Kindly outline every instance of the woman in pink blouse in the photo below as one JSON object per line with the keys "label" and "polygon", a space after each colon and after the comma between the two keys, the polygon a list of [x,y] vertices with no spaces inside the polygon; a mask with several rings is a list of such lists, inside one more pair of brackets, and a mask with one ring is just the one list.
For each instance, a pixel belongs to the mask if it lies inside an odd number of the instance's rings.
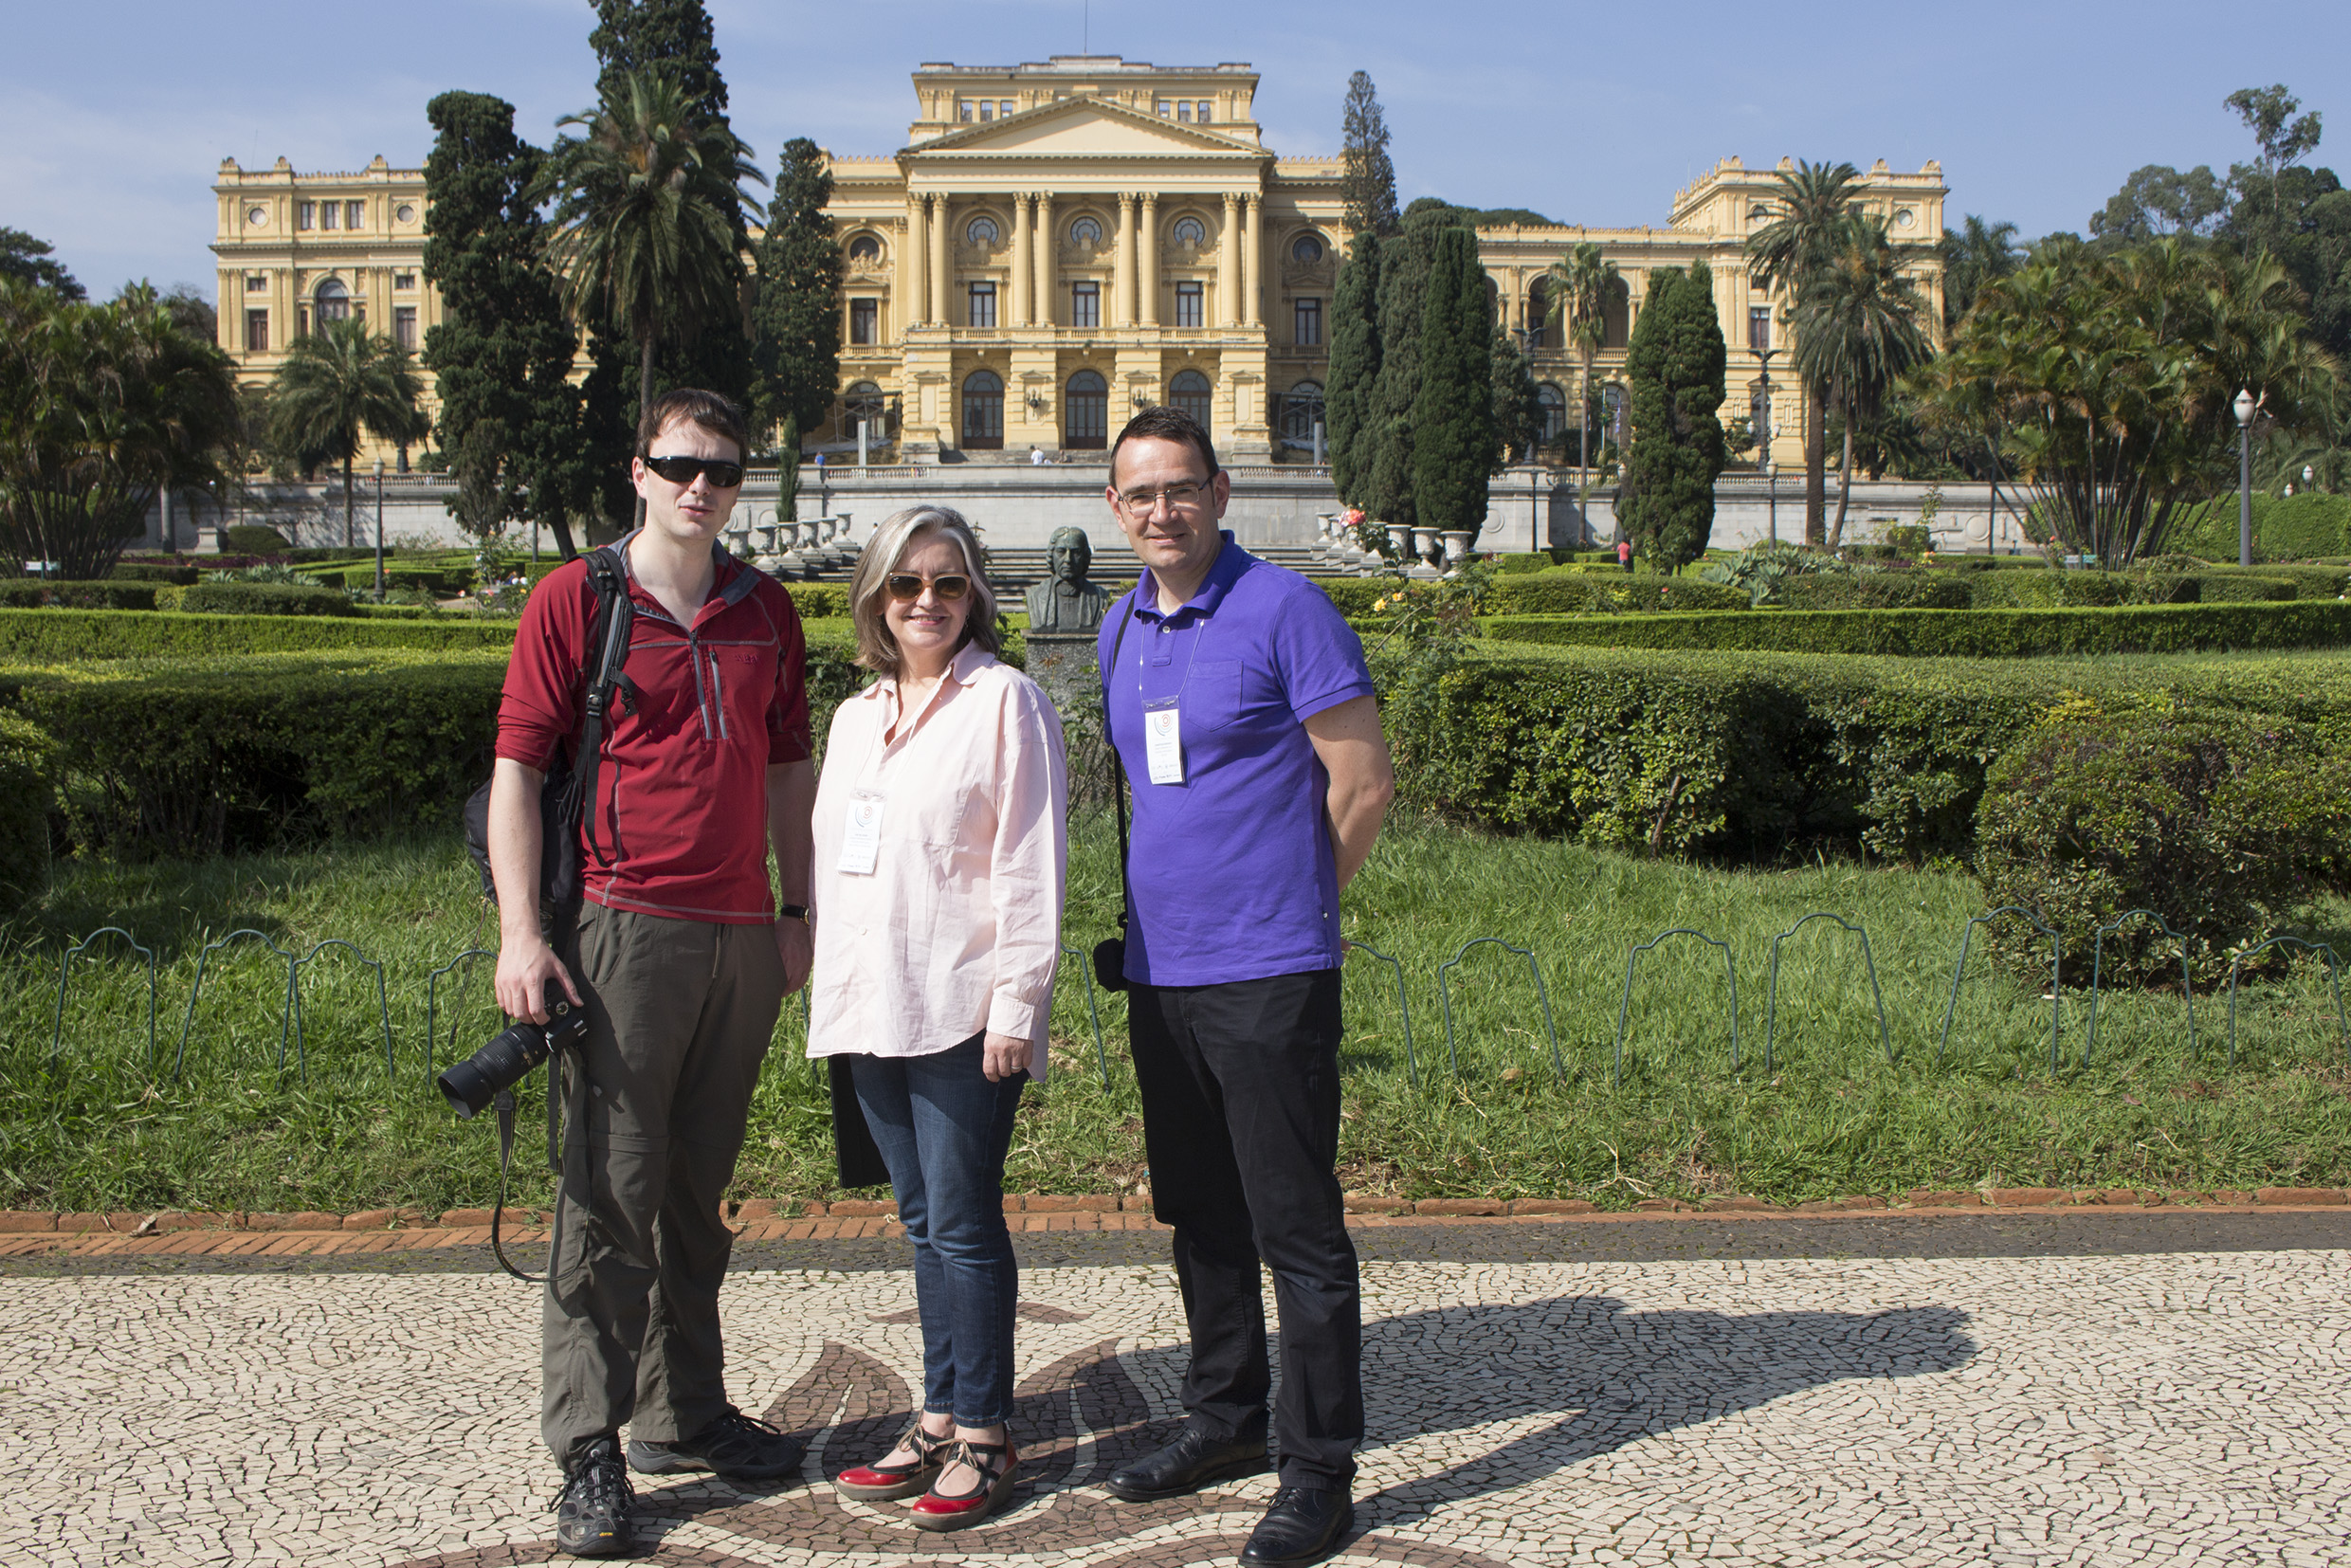
{"label": "woman in pink blouse", "polygon": [[865,549],[850,590],[861,663],[880,677],[835,710],[815,804],[811,1056],[846,1056],[857,1103],[884,1159],[915,1255],[916,1291],[925,1347],[922,1413],[891,1453],[837,1476],[841,1491],[867,1500],[912,1496],[915,1523],[945,1531],[979,1522],[1009,1498],[1017,1464],[1006,1426],[1011,1404],[1016,1266],[1002,1211],[1002,1172],[1023,1083],[1043,1078],[1066,866],[1065,751],[1059,717],[1038,685],[996,658],[995,605],[970,525],[954,510],[917,507],[890,517]]}

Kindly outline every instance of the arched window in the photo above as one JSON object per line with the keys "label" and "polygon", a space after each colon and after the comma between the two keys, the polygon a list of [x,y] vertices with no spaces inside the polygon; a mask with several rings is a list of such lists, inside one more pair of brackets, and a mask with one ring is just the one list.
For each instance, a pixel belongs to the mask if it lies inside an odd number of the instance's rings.
{"label": "arched window", "polygon": [[1066,425],[1064,444],[1069,449],[1103,449],[1107,444],[1107,384],[1103,376],[1089,369],[1076,373],[1068,381],[1066,392]]}
{"label": "arched window", "polygon": [[337,279],[330,278],[320,283],[315,291],[316,318],[321,326],[331,322],[349,319],[352,315],[352,303],[346,285]]}
{"label": "arched window", "polygon": [[1207,231],[1204,224],[1198,218],[1188,216],[1181,219],[1174,226],[1173,234],[1175,243],[1178,247],[1196,248],[1206,244]]}
{"label": "arched window", "polygon": [[1212,384],[1204,374],[1194,371],[1184,371],[1174,376],[1169,384],[1171,405],[1191,416],[1205,428],[1211,425],[1212,395]]}
{"label": "arched window", "polygon": [[1000,237],[1000,230],[993,218],[982,215],[974,218],[967,227],[967,243],[974,246],[993,246]]}
{"label": "arched window", "polygon": [[849,243],[847,254],[852,263],[870,264],[879,261],[881,251],[879,240],[871,235],[860,235]]}
{"label": "arched window", "polygon": [[1545,381],[1537,388],[1540,418],[1536,440],[1538,446],[1551,446],[1562,440],[1566,426],[1566,399],[1560,388]]}
{"label": "arched window", "polygon": [[1609,282],[1605,295],[1602,312],[1603,348],[1621,348],[1628,346],[1631,319],[1631,293],[1629,281],[1621,276]]}
{"label": "arched window", "polygon": [[1004,392],[1002,380],[994,372],[983,369],[973,373],[963,384],[961,447],[966,449],[978,450],[1001,449],[1003,443]]}
{"label": "arched window", "polygon": [[1090,216],[1077,218],[1072,224],[1069,230],[1071,242],[1078,246],[1085,248],[1099,248],[1103,243],[1103,231],[1100,223]]}
{"label": "arched window", "polygon": [[1291,248],[1291,256],[1294,261],[1301,264],[1318,264],[1324,256],[1324,246],[1316,234],[1308,233],[1298,236]]}
{"label": "arched window", "polygon": [[1281,428],[1284,445],[1311,452],[1314,447],[1315,428],[1325,420],[1323,387],[1318,382],[1308,380],[1296,383],[1284,397]]}
{"label": "arched window", "polygon": [[1550,300],[1546,280],[1538,279],[1529,285],[1526,302],[1525,325],[1527,330],[1527,345],[1532,351],[1547,347],[1548,316]]}
{"label": "arched window", "polygon": [[1603,439],[1615,442],[1621,447],[1630,433],[1626,428],[1629,403],[1624,387],[1611,383],[1602,389],[1600,401],[1604,411],[1603,429],[1599,432]]}
{"label": "arched window", "polygon": [[841,429],[846,438],[854,439],[860,420],[866,422],[869,442],[884,439],[884,401],[881,389],[873,381],[858,381],[843,394]]}

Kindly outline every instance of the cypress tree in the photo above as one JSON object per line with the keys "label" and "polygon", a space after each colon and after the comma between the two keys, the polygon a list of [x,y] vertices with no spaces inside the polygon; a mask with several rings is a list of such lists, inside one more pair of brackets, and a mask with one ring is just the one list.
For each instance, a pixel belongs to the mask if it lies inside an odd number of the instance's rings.
{"label": "cypress tree", "polygon": [[1365,437],[1370,443],[1370,466],[1361,501],[1371,519],[1411,526],[1417,522],[1413,486],[1413,416],[1421,377],[1420,337],[1428,286],[1437,234],[1463,226],[1464,211],[1433,198],[1421,198],[1405,212],[1399,237],[1381,246],[1377,321],[1381,361],[1364,417]]}
{"label": "cypress tree", "polygon": [[1447,227],[1434,231],[1419,342],[1421,373],[1411,418],[1413,444],[1412,471],[1417,526],[1478,532],[1486,514],[1488,476],[1493,467],[1495,438],[1492,383],[1492,316],[1473,233],[1466,228]]}
{"label": "cypress tree", "polygon": [[1358,70],[1351,77],[1343,112],[1341,196],[1345,210],[1344,223],[1349,233],[1372,232],[1385,236],[1396,232],[1398,218],[1394,167],[1388,152],[1390,137],[1372,80],[1366,72]]}
{"label": "cypress tree", "polygon": [[465,524],[479,534],[533,515],[551,526],[565,558],[574,553],[569,516],[589,501],[588,462],[580,422],[581,393],[569,380],[577,345],[553,277],[540,261],[540,219],[527,193],[538,172],[540,152],[514,135],[514,107],[492,96],[451,91],[433,98],[426,109],[437,139],[425,166],[428,197],[423,268],[443,301],[443,319],[427,334],[422,361],[435,375],[440,410],[436,436],[458,479]]}
{"label": "cypress tree", "polygon": [[1372,465],[1373,447],[1366,434],[1370,402],[1381,359],[1376,315],[1381,244],[1376,232],[1366,229],[1355,235],[1352,257],[1341,266],[1335,287],[1330,355],[1325,401],[1328,451],[1335,489],[1343,501],[1354,505],[1362,498]]}
{"label": "cypress tree", "polygon": [[1633,332],[1628,354],[1632,439],[1625,462],[1627,498],[1619,511],[1642,556],[1674,571],[1702,556],[1710,536],[1714,511],[1714,483],[1724,464],[1724,439],[1717,413],[1723,398],[1726,357],[1708,269],[1702,260],[1686,271],[1666,268],[1651,274],[1649,297]]}
{"label": "cypress tree", "polygon": [[758,374],[753,414],[760,430],[781,428],[777,450],[783,478],[780,516],[796,519],[797,462],[802,433],[822,421],[837,395],[841,337],[839,295],[844,268],[831,220],[825,212],[833,182],[820,148],[805,137],[790,140],[783,149],[766,229],[756,255],[758,282],[754,356]]}
{"label": "cypress tree", "polygon": [[1540,428],[1541,412],[1539,389],[1527,360],[1513,337],[1497,324],[1492,335],[1492,388],[1494,430],[1497,453],[1494,471],[1498,473],[1510,463],[1525,461],[1533,450]]}

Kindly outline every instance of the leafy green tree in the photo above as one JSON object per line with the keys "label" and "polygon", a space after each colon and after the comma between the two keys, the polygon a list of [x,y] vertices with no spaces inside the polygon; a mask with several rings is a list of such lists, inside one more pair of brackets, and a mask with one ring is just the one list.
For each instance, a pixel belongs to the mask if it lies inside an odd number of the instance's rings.
{"label": "leafy green tree", "polygon": [[1325,396],[1328,453],[1335,489],[1343,501],[1353,506],[1364,501],[1376,443],[1370,427],[1372,401],[1381,359],[1377,317],[1381,242],[1376,231],[1364,228],[1354,235],[1352,255],[1341,266],[1335,285],[1330,354]]}
{"label": "leafy green tree", "polygon": [[1593,374],[1597,353],[1605,342],[1607,307],[1613,295],[1622,287],[1616,264],[1604,260],[1599,245],[1587,242],[1561,255],[1545,274],[1550,325],[1563,329],[1577,352],[1581,374],[1578,467],[1584,471],[1579,482],[1579,495],[1588,498],[1591,481],[1588,460],[1594,401]]}
{"label": "leafy green tree", "polygon": [[63,264],[54,259],[54,250],[50,245],[23,230],[0,225],[0,279],[18,279],[53,291],[62,299],[78,302],[86,299],[86,292]]}
{"label": "leafy green tree", "polygon": [[564,559],[576,553],[570,518],[592,504],[593,492],[580,419],[581,394],[571,379],[578,339],[564,312],[557,281],[542,261],[542,224],[530,197],[543,154],[514,135],[512,105],[488,95],[448,91],[430,100],[426,112],[437,137],[425,168],[428,197],[423,268],[441,295],[444,318],[427,335],[422,362],[437,377],[439,442],[459,485],[461,522],[479,536],[534,515],[551,526]]}
{"label": "leafy green tree", "polygon": [[1414,413],[1419,395],[1422,369],[1420,343],[1426,301],[1438,236],[1450,228],[1467,232],[1464,210],[1433,198],[1421,198],[1406,210],[1397,238],[1381,246],[1378,317],[1380,361],[1365,422],[1372,448],[1367,489],[1362,503],[1372,519],[1411,526],[1421,523],[1415,510]]}
{"label": "leafy green tree", "polygon": [[2007,221],[1989,222],[1977,214],[1968,214],[1958,229],[1947,229],[1937,247],[1941,264],[1943,298],[1943,325],[1946,335],[1965,316],[1984,287],[2013,272],[2023,259],[2016,246],[2017,226]]}
{"label": "leafy green tree", "polygon": [[[1777,215],[1749,238],[1746,260],[1755,287],[1797,298],[1817,274],[1829,266],[1843,244],[1846,219],[1858,206],[1861,194],[1859,172],[1850,163],[1818,164],[1799,159],[1795,169],[1777,173]],[[1826,386],[1798,376],[1804,394],[1804,434],[1806,475],[1805,542],[1817,548],[1825,538],[1825,431]]]}
{"label": "leafy green tree", "polygon": [[758,283],[755,312],[756,381],[753,415],[761,430],[780,428],[778,447],[782,490],[779,517],[795,520],[798,465],[802,433],[821,422],[838,393],[841,340],[839,295],[844,269],[832,220],[824,211],[833,185],[823,152],[808,138],[793,138],[783,149],[766,229],[756,253]]}
{"label": "leafy green tree", "polygon": [[2322,116],[2316,111],[2296,115],[2301,101],[2281,83],[2268,87],[2240,89],[2224,100],[2224,105],[2236,113],[2257,140],[2258,154],[2254,164],[2233,166],[2232,179],[2243,196],[2253,204],[2250,237],[2275,249],[2282,233],[2283,210],[2276,188],[2282,173],[2318,147],[2322,134]]}
{"label": "leafy green tree", "polygon": [[2183,173],[2167,166],[2148,165],[2131,173],[2116,195],[2087,221],[2091,236],[2109,246],[2135,245],[2161,237],[2201,238],[2213,232],[2229,207],[2229,191],[2208,166],[2198,166]]}
{"label": "leafy green tree", "polygon": [[1848,219],[1841,246],[1829,266],[1813,273],[1795,303],[1794,367],[1806,383],[1825,387],[1844,424],[1839,496],[1834,525],[1827,538],[1832,551],[1839,546],[1849,511],[1855,423],[1877,418],[1895,381],[1932,352],[1919,320],[1927,301],[1903,272],[1905,259],[1890,240],[1884,218],[1864,213]]}
{"label": "leafy green tree", "polygon": [[151,287],[135,284],[110,304],[94,304],[21,278],[0,278],[0,557],[13,563],[47,560],[65,577],[87,579],[106,576],[127,543],[138,537],[157,488],[220,483],[228,477],[223,456],[236,439],[238,401],[233,365],[216,344],[182,331]]}
{"label": "leafy green tree", "polygon": [[1927,414],[1987,431],[2034,515],[2066,548],[2116,567],[2160,555],[2185,509],[2236,483],[2233,398],[2244,387],[2257,398],[2256,441],[2274,431],[2291,435],[2320,425],[2340,367],[2309,337],[2291,278],[2274,256],[2193,249],[2173,239],[2107,257],[2081,247],[2047,246],[2016,273],[1990,287],[1942,355],[1913,378]]}
{"label": "leafy green tree", "polygon": [[1661,269],[1650,274],[1649,297],[1633,329],[1627,356],[1632,437],[1625,460],[1626,495],[1620,514],[1641,557],[1672,572],[1702,556],[1710,537],[1714,512],[1714,484],[1725,463],[1724,436],[1717,414],[1724,396],[1727,351],[1720,327],[1710,271],[1702,260],[1686,270]]}
{"label": "leafy green tree", "polygon": [[1496,324],[1490,342],[1492,413],[1496,452],[1492,471],[1498,473],[1508,464],[1525,462],[1531,458],[1541,425],[1540,393],[1526,358],[1514,338]]}
{"label": "leafy green tree", "polygon": [[1434,231],[1419,338],[1421,374],[1412,412],[1414,524],[1443,530],[1481,530],[1487,507],[1487,480],[1495,466],[1493,313],[1473,231],[1448,226]]}
{"label": "leafy green tree", "polygon": [[1343,111],[1341,198],[1344,205],[1346,230],[1352,235],[1368,230],[1383,236],[1395,232],[1399,223],[1394,167],[1388,151],[1390,137],[1372,79],[1359,69],[1351,76]]}
{"label": "leafy green tree", "polygon": [[2223,240],[2246,256],[2268,250],[2278,258],[2307,299],[2307,312],[2316,339],[2339,359],[2351,359],[2351,196],[2331,169],[2310,168],[2299,161],[2318,148],[2322,126],[2317,112],[2295,116],[2299,103],[2283,86],[2242,90],[2226,100],[2256,137],[2257,155],[2253,162],[2232,165],[2230,181],[2236,197],[2221,231]]}
{"label": "leafy green tree", "polygon": [[738,181],[765,179],[747,159],[749,149],[721,123],[699,119],[693,104],[665,69],[627,73],[624,93],[559,123],[584,125],[587,135],[560,138],[545,159],[532,195],[553,203],[545,252],[562,280],[564,303],[574,321],[600,324],[629,337],[638,352],[637,409],[651,403],[657,344],[690,342],[705,329],[738,316],[743,234],[726,214],[741,201]]}
{"label": "leafy green tree", "polygon": [[274,439],[280,448],[339,463],[342,470],[347,547],[356,543],[353,465],[365,432],[387,444],[413,444],[430,432],[430,422],[420,407],[424,388],[410,353],[387,337],[370,334],[364,321],[355,319],[322,323],[317,331],[296,339],[273,376],[270,402]]}

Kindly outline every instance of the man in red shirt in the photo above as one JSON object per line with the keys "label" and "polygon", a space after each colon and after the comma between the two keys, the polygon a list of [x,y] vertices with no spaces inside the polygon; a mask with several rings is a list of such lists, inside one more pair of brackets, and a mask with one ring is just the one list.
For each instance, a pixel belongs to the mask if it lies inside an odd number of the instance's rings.
{"label": "man in red shirt", "polygon": [[[546,1023],[551,1004],[567,996],[589,1019],[585,1044],[562,1057],[570,1107],[542,1319],[542,1435],[566,1476],[557,1505],[557,1544],[577,1556],[617,1556],[631,1549],[629,1467],[647,1473],[709,1470],[735,1480],[772,1480],[797,1471],[799,1446],[727,1402],[717,1301],[733,1238],[721,1216],[754,1089],[784,994],[805,983],[811,950],[806,912],[814,784],[801,626],[787,593],[715,543],[740,489],[747,439],[740,413],[713,392],[677,390],[652,401],[640,424],[631,472],[646,520],[620,546],[633,613],[623,701],[608,716],[582,850],[584,901],[574,950],[558,953],[539,927],[540,789],[556,750],[576,739],[595,595],[582,561],[553,572],[528,598],[504,685],[489,814],[490,859],[501,914],[497,998],[508,1014]],[[784,890],[779,921],[766,868],[771,846]]]}

